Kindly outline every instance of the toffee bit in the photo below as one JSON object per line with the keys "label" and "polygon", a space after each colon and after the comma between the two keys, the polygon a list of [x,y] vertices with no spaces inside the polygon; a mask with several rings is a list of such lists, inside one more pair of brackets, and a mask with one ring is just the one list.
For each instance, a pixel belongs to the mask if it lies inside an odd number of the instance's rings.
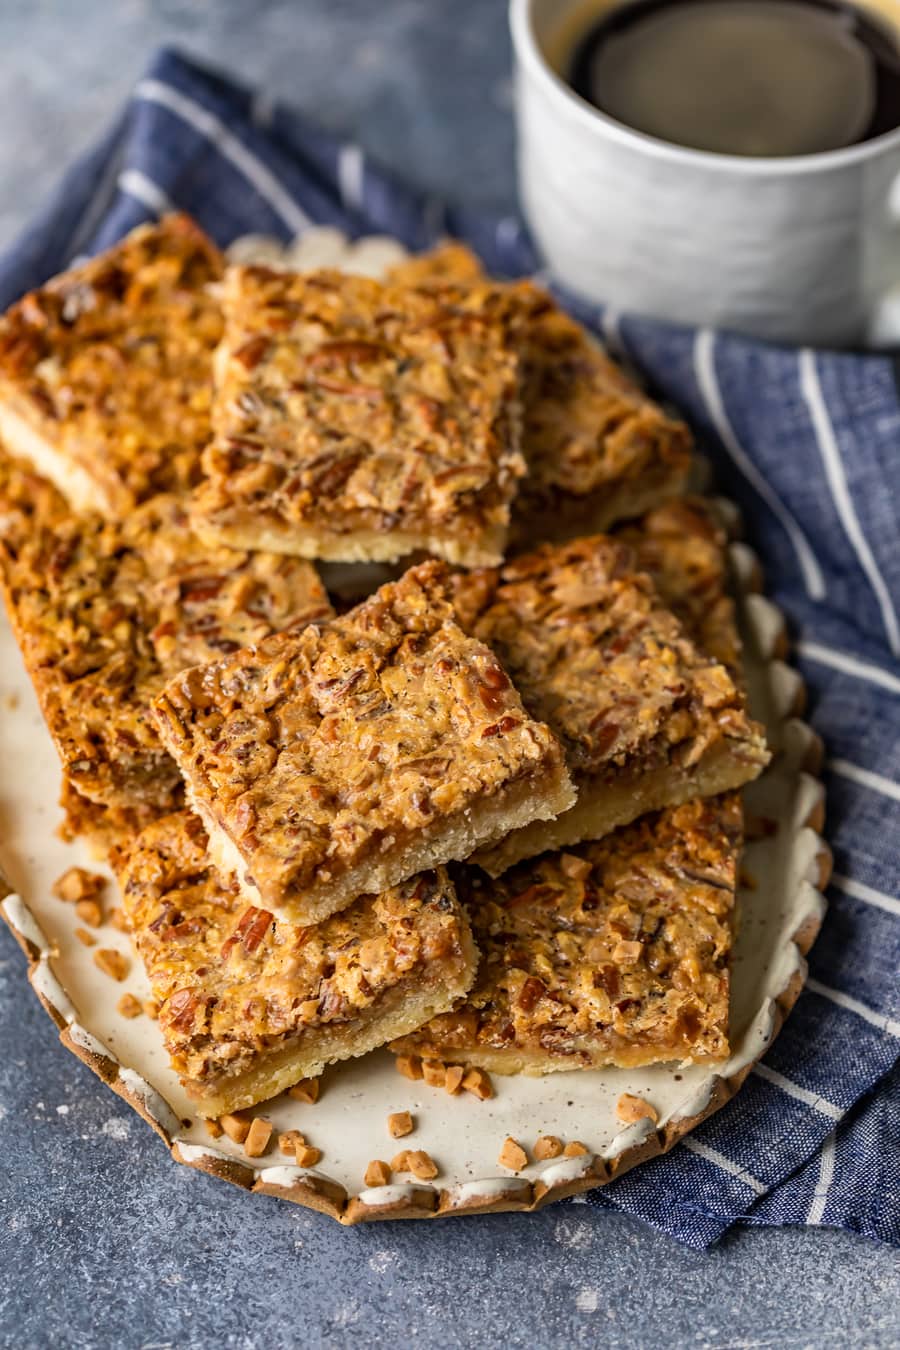
{"label": "toffee bit", "polygon": [[249,1157],[260,1157],[269,1149],[273,1128],[271,1122],[261,1117],[255,1117],[251,1123],[244,1144],[245,1151]]}
{"label": "toffee bit", "polygon": [[101,926],[103,919],[102,911],[98,902],[93,899],[85,899],[76,902],[75,909],[76,913],[82,922],[93,928],[97,928]]}
{"label": "toffee bit", "polygon": [[204,1119],[204,1125],[208,1134],[213,1140],[221,1137],[223,1133],[223,1129],[220,1123],[217,1119]]}
{"label": "toffee bit", "polygon": [[92,934],[83,928],[79,928],[75,929],[75,937],[86,947],[92,947],[96,945],[96,940]]}
{"label": "toffee bit", "polygon": [[125,993],[119,1000],[117,1004],[117,1011],[124,1017],[130,1020],[134,1019],[141,1015],[143,1010],[141,1003],[135,996],[130,993]]}
{"label": "toffee bit", "polygon": [[475,1068],[467,1071],[462,1081],[462,1086],[464,1090],[476,1096],[481,1100],[487,1100],[494,1096],[493,1086],[489,1075],[482,1069]]}
{"label": "toffee bit", "polygon": [[301,1080],[288,1090],[288,1094],[292,1099],[300,1101],[306,1104],[314,1104],[318,1101],[320,1093],[320,1079],[315,1078]]}
{"label": "toffee bit", "polygon": [[444,1086],[445,1090],[451,1095],[458,1095],[462,1088],[463,1079],[465,1074],[464,1066],[459,1065],[447,1065]]}
{"label": "toffee bit", "polygon": [[409,1171],[408,1162],[410,1150],[405,1149],[395,1154],[390,1164],[391,1170],[396,1173],[401,1173]]}
{"label": "toffee bit", "polygon": [[412,1133],[414,1127],[413,1120],[409,1111],[404,1111],[390,1114],[387,1120],[388,1130],[392,1138],[400,1138]]}
{"label": "toffee bit", "polygon": [[278,1145],[280,1152],[288,1156],[295,1155],[298,1144],[305,1144],[305,1137],[298,1131],[294,1130],[290,1130],[278,1134]]}
{"label": "toffee bit", "polygon": [[391,1175],[391,1169],[388,1163],[377,1159],[369,1162],[365,1171],[364,1180],[366,1187],[373,1188],[383,1186],[389,1183]]}
{"label": "toffee bit", "polygon": [[539,1136],[534,1145],[533,1152],[536,1160],[542,1161],[559,1157],[563,1152],[563,1143],[557,1136],[547,1135]]}
{"label": "toffee bit", "polygon": [[101,949],[93,954],[94,964],[105,974],[117,981],[123,980],[129,972],[130,962],[127,957],[114,949]]}
{"label": "toffee bit", "polygon": [[304,1143],[297,1145],[295,1156],[297,1165],[301,1167],[315,1167],[321,1160],[323,1155],[322,1150]]}
{"label": "toffee bit", "polygon": [[159,1015],[159,1006],[155,1000],[145,1000],[141,1005],[146,1016],[152,1020],[156,1020]]}
{"label": "toffee bit", "polygon": [[218,1122],[227,1137],[237,1144],[243,1144],[249,1134],[251,1123],[247,1118],[236,1114],[227,1114],[220,1117]]}
{"label": "toffee bit", "polygon": [[569,1158],[587,1155],[590,1151],[581,1141],[575,1140],[566,1144],[562,1155]]}
{"label": "toffee bit", "polygon": [[108,921],[111,926],[117,930],[126,933],[130,932],[130,927],[123,908],[117,907],[111,910],[108,917]]}
{"label": "toffee bit", "polygon": [[442,1088],[445,1084],[446,1072],[446,1068],[442,1061],[431,1059],[427,1059],[423,1061],[422,1067],[424,1080],[429,1086]]}
{"label": "toffee bit", "polygon": [[648,1119],[655,1124],[659,1118],[658,1112],[651,1103],[636,1095],[628,1093],[624,1093],[619,1096],[616,1105],[616,1113],[620,1121],[631,1125],[643,1119]]}
{"label": "toffee bit", "polygon": [[519,1172],[528,1164],[528,1158],[526,1152],[516,1140],[508,1136],[504,1141],[498,1156],[498,1164],[515,1172]]}
{"label": "toffee bit", "polygon": [[416,1150],[407,1152],[406,1169],[420,1180],[430,1180],[438,1175],[439,1169],[437,1165],[427,1152],[423,1150]]}
{"label": "toffee bit", "polygon": [[71,867],[53,883],[52,894],[67,903],[76,903],[84,900],[93,899],[102,893],[106,886],[106,878],[101,875],[90,872],[80,867]]}
{"label": "toffee bit", "polygon": [[412,1081],[421,1080],[423,1076],[423,1065],[420,1057],[413,1055],[397,1055],[394,1066],[401,1075]]}

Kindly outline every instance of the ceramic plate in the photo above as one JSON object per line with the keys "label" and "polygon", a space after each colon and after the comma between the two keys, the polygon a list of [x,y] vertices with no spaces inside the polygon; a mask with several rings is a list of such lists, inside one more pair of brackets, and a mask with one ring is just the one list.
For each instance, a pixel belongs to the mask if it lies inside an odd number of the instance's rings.
{"label": "ceramic plate", "polygon": [[[100,971],[73,931],[80,925],[73,907],[52,898],[52,882],[72,864],[102,871],[81,844],[66,845],[57,838],[59,765],[14,641],[5,621],[0,629],[0,868],[0,909],[26,954],[32,988],[59,1028],[62,1041],[154,1128],[178,1161],[254,1190],[318,1208],[347,1223],[390,1217],[424,1217],[531,1207],[594,1187],[668,1148],[731,1097],[776,1035],[805,981],[805,955],[822,921],[830,858],[822,839],[823,791],[817,777],[822,747],[800,716],[804,689],[797,673],[784,663],[785,629],[779,612],[759,593],[760,569],[748,548],[736,542],[731,548],[753,713],[766,724],[774,761],[764,776],[744,791],[749,814],[778,826],[749,842],[744,855],[732,984],[732,1058],[716,1069],[693,1065],[555,1073],[542,1078],[493,1076],[495,1098],[483,1102],[466,1093],[455,1097],[400,1076],[386,1050],[327,1071],[318,1104],[306,1105],[285,1096],[257,1109],[280,1130],[296,1128],[324,1155],[315,1170],[286,1165],[275,1149],[254,1162],[225,1138],[213,1142],[167,1062],[156,1023],[144,1016],[128,1021],[115,1008],[125,990],[145,999],[150,993],[124,935],[107,926],[99,934],[98,946],[118,948],[132,960],[130,974],[121,985]],[[363,1175],[370,1159],[391,1157],[400,1146],[387,1133],[386,1116],[408,1108],[417,1124],[406,1145],[428,1151],[440,1169],[434,1184],[403,1184],[364,1189]],[[392,241],[371,240],[351,251],[334,232],[318,231],[290,260],[293,266],[337,262],[375,273],[399,254]],[[507,1135],[529,1147],[541,1132],[585,1142],[587,1154],[530,1165],[518,1175],[503,1174],[497,1156]],[[622,1128],[614,1108],[622,1092],[637,1093],[653,1102],[660,1119]],[[111,881],[106,909],[117,903]]]}

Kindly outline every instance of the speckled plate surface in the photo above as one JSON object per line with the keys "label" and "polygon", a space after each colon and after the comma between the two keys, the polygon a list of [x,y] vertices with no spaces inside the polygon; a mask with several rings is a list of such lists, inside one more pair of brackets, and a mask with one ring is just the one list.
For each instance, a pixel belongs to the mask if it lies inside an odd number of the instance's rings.
{"label": "speckled plate surface", "polygon": [[[732,980],[732,1057],[716,1070],[692,1065],[557,1073],[542,1078],[493,1076],[496,1097],[484,1102],[464,1093],[456,1097],[401,1077],[385,1050],[327,1071],[318,1104],[306,1105],[284,1096],[258,1109],[277,1129],[299,1129],[324,1156],[315,1170],[287,1165],[275,1149],[253,1161],[225,1138],[212,1142],[167,1062],[156,1023],[144,1016],[128,1021],[115,1008],[124,991],[146,998],[149,991],[124,935],[107,926],[98,932],[98,946],[116,948],[130,957],[131,972],[121,985],[99,971],[74,931],[80,925],[73,907],[52,898],[52,882],[75,863],[100,871],[83,846],[58,840],[59,765],[8,625],[0,627],[0,908],[26,955],[32,988],[57,1025],[62,1041],[155,1128],[177,1160],[242,1186],[320,1209],[348,1224],[380,1218],[424,1217],[530,1208],[596,1186],[670,1147],[731,1097],[774,1038],[806,979],[804,957],[821,924],[830,856],[820,836],[824,812],[823,792],[817,777],[822,747],[801,718],[804,691],[798,674],[782,661],[787,643],[781,615],[759,592],[760,570],[751,552],[737,542],[731,548],[753,713],[766,724],[774,760],[765,775],[744,792],[750,813],[778,823],[777,831],[747,843]],[[408,1108],[417,1126],[405,1144],[428,1151],[440,1169],[435,1182],[364,1189],[365,1166],[373,1158],[390,1158],[398,1147],[387,1131],[387,1114]],[[289,260],[294,266],[335,262],[375,273],[399,254],[392,241],[369,240],[350,257],[341,239],[323,230]],[[529,1147],[540,1132],[586,1143],[588,1154],[530,1165],[517,1175],[505,1173],[496,1158],[507,1134]],[[660,1119],[622,1128],[614,1108],[622,1092],[638,1093],[653,1102]],[[106,909],[117,903],[111,881]]]}

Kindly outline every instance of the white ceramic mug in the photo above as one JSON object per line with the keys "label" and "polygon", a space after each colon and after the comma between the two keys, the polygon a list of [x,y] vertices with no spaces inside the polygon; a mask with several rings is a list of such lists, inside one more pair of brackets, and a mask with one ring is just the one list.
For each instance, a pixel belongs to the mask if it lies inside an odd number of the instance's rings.
{"label": "white ceramic mug", "polygon": [[[510,17],[515,52],[520,186],[523,207],[538,246],[553,274],[575,291],[619,309],[693,324],[721,326],[785,342],[837,346],[856,345],[871,337],[887,341],[900,337],[900,291],[890,292],[891,282],[900,283],[900,129],[839,151],[785,158],[748,158],[697,151],[657,140],[617,123],[577,96],[559,74],[577,36],[603,6],[602,0],[511,0]],[[900,0],[879,0],[876,10],[900,32]],[[629,0],[605,0],[608,7]]]}

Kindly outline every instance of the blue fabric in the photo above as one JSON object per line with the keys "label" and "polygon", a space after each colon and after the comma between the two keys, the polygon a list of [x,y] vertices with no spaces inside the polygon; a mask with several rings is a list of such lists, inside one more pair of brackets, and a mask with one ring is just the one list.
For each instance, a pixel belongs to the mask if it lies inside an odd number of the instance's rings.
{"label": "blue fabric", "polygon": [[[810,698],[809,717],[827,745],[828,833],[836,858],[828,919],[810,958],[810,982],[761,1067],[750,1075],[738,1099],[700,1127],[684,1145],[589,1197],[589,1204],[624,1209],[696,1248],[712,1243],[733,1224],[820,1223],[841,1226],[883,1241],[900,1242],[900,986],[900,635],[897,616],[900,593],[900,405],[889,358],[803,351],[601,312],[564,296],[644,373],[653,388],[683,409],[714,461],[724,489],[741,504],[750,540],[765,561],[770,592],[790,620]],[[193,214],[222,246],[244,232],[264,232],[288,240],[309,222],[335,224],[351,234],[389,233],[420,249],[448,232],[469,240],[493,272],[510,275],[534,271],[538,261],[520,221],[491,219],[423,197],[365,159],[355,200],[342,197],[341,141],[281,108],[267,108],[242,86],[164,50],[156,59],[107,139],[69,171],[52,202],[0,262],[0,306],[84,254],[96,252],[170,204]]]}

